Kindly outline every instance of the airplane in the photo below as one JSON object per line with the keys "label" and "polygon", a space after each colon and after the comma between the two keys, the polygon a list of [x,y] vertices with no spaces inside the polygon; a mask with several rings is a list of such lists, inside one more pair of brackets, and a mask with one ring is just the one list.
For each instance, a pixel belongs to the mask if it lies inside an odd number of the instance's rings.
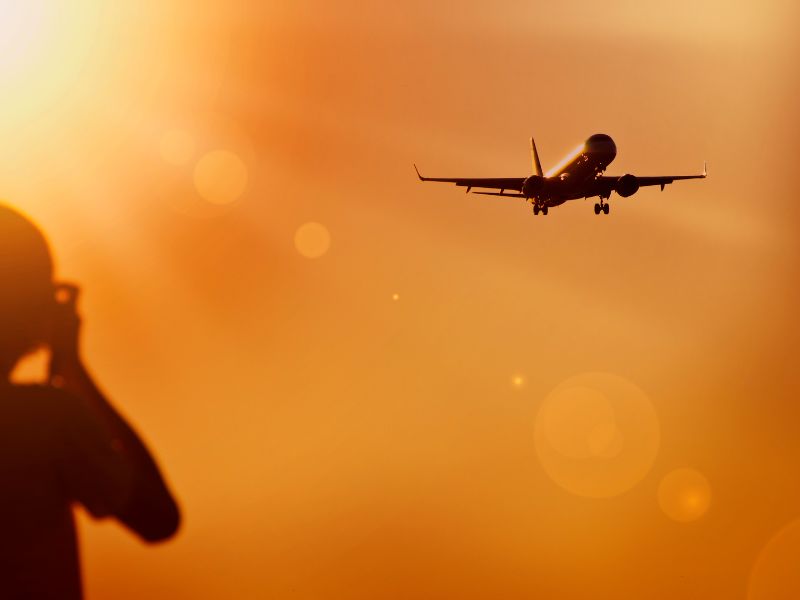
{"label": "airplane", "polygon": [[702,179],[708,177],[705,163],[702,175],[692,175],[643,177],[630,174],[619,176],[602,175],[616,156],[616,145],[609,135],[598,133],[590,137],[547,173],[543,173],[534,138],[530,139],[531,152],[534,174],[527,177],[505,178],[438,178],[422,176],[415,164],[415,169],[420,181],[446,182],[467,188],[467,194],[474,188],[493,189],[500,192],[479,191],[474,193],[484,195],[521,198],[532,204],[534,215],[547,215],[550,207],[558,206],[569,200],[599,197],[599,202],[594,205],[595,214],[609,214],[610,207],[608,201],[613,191],[625,198],[631,196],[642,187],[659,185],[662,192],[665,186],[677,180]]}

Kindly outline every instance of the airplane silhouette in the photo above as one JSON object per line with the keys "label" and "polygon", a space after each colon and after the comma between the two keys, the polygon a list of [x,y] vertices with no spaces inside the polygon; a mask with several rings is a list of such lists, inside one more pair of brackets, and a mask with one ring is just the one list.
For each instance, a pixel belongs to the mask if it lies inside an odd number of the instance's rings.
{"label": "airplane silhouette", "polygon": [[[473,193],[495,196],[524,198],[533,205],[533,213],[547,215],[549,207],[562,205],[565,201],[598,196],[601,201],[594,206],[594,214],[609,214],[610,207],[607,202],[614,191],[621,197],[629,197],[645,186],[660,185],[662,192],[665,186],[677,180],[700,179],[707,177],[706,165],[701,175],[661,176],[644,177],[627,174],[620,176],[606,176],[602,174],[616,156],[616,145],[610,136],[603,134],[594,134],[547,173],[543,174],[534,139],[530,139],[534,174],[528,177],[506,178],[435,178],[422,176],[414,164],[416,172],[421,181],[446,182],[467,188],[467,194],[474,188],[499,189],[500,192],[479,191]],[[515,193],[506,193],[508,189]]]}

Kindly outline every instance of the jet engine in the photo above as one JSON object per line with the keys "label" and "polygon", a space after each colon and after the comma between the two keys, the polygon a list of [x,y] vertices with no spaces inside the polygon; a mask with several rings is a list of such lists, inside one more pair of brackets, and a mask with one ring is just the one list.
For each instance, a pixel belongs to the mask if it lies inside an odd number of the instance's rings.
{"label": "jet engine", "polygon": [[615,184],[614,189],[620,197],[628,197],[637,192],[640,186],[637,178],[631,174],[627,174],[620,177]]}
{"label": "jet engine", "polygon": [[540,193],[544,186],[544,177],[537,175],[532,175],[523,181],[522,192],[526,198],[531,198],[535,197]]}

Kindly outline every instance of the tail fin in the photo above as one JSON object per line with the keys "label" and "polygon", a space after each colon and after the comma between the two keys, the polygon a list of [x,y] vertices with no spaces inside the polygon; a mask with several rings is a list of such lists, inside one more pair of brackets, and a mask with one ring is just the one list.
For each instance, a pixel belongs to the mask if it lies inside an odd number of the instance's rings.
{"label": "tail fin", "polygon": [[531,152],[533,167],[535,174],[541,177],[543,173],[541,165],[533,136],[530,139],[531,148]]}

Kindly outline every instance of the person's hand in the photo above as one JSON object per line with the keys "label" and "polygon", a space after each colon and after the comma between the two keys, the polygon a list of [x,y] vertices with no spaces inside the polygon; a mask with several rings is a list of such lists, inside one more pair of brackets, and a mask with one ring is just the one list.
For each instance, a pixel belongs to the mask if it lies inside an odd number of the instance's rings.
{"label": "person's hand", "polygon": [[79,344],[81,321],[77,311],[77,303],[79,288],[73,284],[61,283],[55,286],[55,303],[51,336],[49,342],[51,354],[50,361],[50,383],[60,387],[81,366]]}

